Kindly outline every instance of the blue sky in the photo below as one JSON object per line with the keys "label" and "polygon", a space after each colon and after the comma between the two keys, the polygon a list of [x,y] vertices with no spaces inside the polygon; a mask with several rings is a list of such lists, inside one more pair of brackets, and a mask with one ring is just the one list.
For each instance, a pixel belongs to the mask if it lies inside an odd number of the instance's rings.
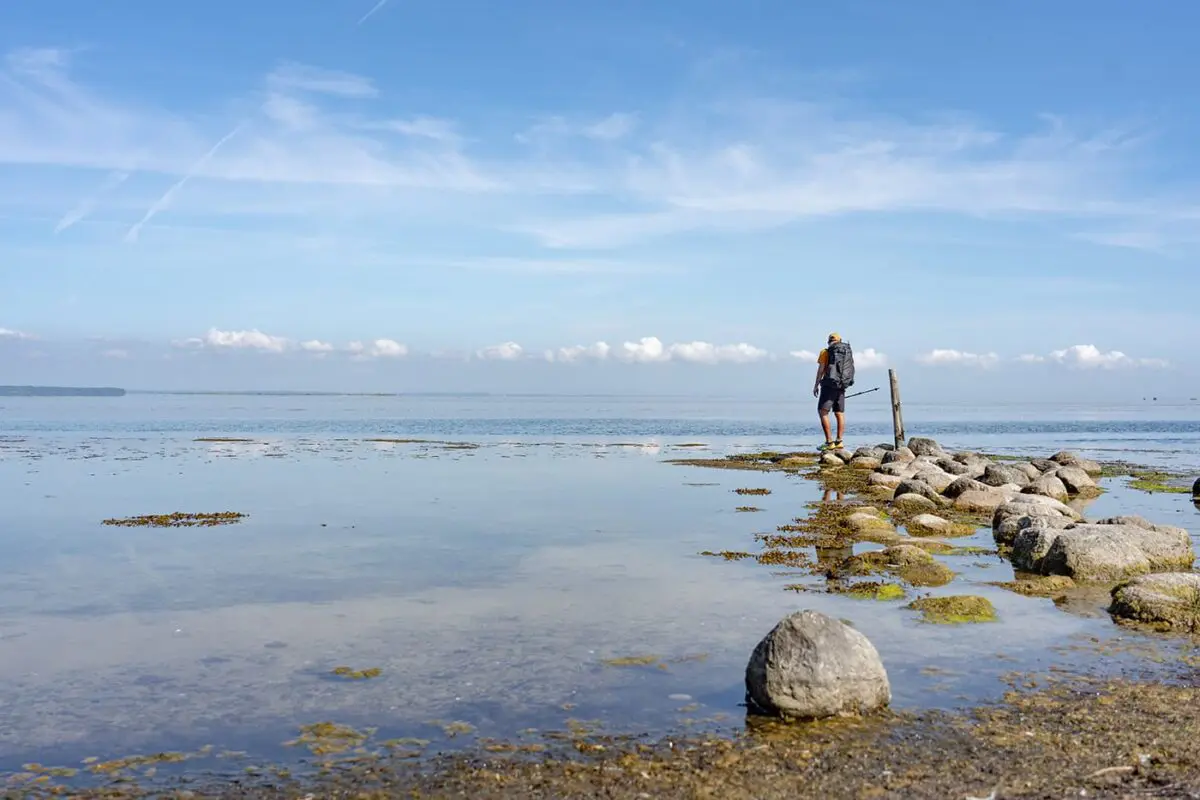
{"label": "blue sky", "polygon": [[1200,7],[1184,2],[842,2],[611,2],[372,0],[143,3],[48,0],[0,5],[0,362],[9,381],[118,383],[143,388],[545,388],[805,384],[825,334],[836,329],[855,345],[862,368],[901,366],[923,387],[1052,384],[1055,396],[1156,386],[1194,396],[1200,372],[1194,271],[1200,247],[1200,115],[1191,99],[1200,58],[1191,45]]}

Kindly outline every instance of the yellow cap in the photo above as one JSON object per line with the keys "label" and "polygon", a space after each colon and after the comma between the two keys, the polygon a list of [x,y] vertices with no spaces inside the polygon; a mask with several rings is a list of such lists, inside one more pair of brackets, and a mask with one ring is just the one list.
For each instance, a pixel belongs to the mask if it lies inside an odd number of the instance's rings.
{"label": "yellow cap", "polygon": [[842,340],[839,334],[835,332],[829,334],[828,340],[830,343]]}

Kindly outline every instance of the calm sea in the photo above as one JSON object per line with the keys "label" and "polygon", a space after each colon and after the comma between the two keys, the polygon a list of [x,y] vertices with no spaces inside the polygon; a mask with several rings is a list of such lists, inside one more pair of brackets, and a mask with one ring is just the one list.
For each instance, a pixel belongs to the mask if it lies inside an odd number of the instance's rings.
{"label": "calm sea", "polygon": [[[821,580],[787,569],[699,555],[702,551],[759,550],[753,535],[773,531],[822,498],[818,485],[802,478],[667,464],[666,459],[761,449],[809,449],[820,440],[809,397],[790,402],[686,397],[425,396],[385,397],[129,395],[122,398],[0,398],[0,771],[30,761],[53,763],[210,744],[276,760],[295,753],[281,744],[305,724],[328,720],[431,740],[430,750],[534,728],[544,731],[587,720],[616,732],[738,727],[744,664],[755,643],[782,615],[806,606],[849,620],[873,639],[890,673],[897,707],[950,707],[999,695],[1010,671],[1096,664],[1090,643],[1123,637],[1103,612],[1103,597],[1062,608],[987,585],[1013,576],[1006,561],[980,554],[943,557],[960,577],[934,592],[985,594],[1000,611],[998,623],[952,629],[920,623],[901,603],[879,603],[784,588]],[[905,407],[909,434],[934,436],[950,447],[1048,455],[1065,447],[1092,456],[1200,472],[1200,406]],[[1200,532],[1200,514],[1184,495],[1141,493],[1111,479],[1088,514],[1138,513]],[[246,513],[243,523],[210,528],[126,528],[101,525],[103,519],[173,511]],[[851,408],[849,446],[890,440],[890,412],[884,403],[865,397]],[[383,670],[375,680],[341,681],[329,674],[336,665]],[[746,513],[740,488],[770,488]],[[474,733],[446,738],[450,721],[467,722]],[[991,546],[990,531],[955,544]],[[630,657],[647,664],[615,667],[608,660]]]}

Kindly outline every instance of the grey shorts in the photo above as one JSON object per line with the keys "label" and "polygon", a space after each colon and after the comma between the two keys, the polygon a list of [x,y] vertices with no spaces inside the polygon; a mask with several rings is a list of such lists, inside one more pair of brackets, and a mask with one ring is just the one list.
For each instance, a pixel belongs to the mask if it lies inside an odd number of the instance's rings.
{"label": "grey shorts", "polygon": [[832,411],[836,413],[844,413],[845,409],[845,389],[840,389],[824,382],[822,382],[819,395],[818,404],[818,410],[824,412]]}

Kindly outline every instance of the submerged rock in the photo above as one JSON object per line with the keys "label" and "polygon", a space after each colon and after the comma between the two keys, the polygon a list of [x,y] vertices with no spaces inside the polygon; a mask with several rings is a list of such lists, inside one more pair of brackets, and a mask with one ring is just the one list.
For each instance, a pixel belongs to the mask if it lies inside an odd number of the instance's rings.
{"label": "submerged rock", "polygon": [[1200,626],[1200,574],[1188,572],[1184,573],[1163,573],[1138,577],[1113,589],[1109,613],[1118,618],[1154,626],[1162,630],[1179,630],[1193,632]]}
{"label": "submerged rock", "polygon": [[898,544],[879,551],[863,552],[848,559],[842,567],[850,574],[868,575],[883,572],[893,574],[912,586],[942,586],[953,580],[954,572],[938,561],[924,549],[910,544]]}
{"label": "submerged rock", "polygon": [[871,713],[887,706],[891,700],[890,684],[879,654],[866,636],[841,622],[816,611],[806,610],[791,614],[778,623],[754,649],[745,672],[747,703],[756,711],[789,719],[811,719]]}
{"label": "submerged rock", "polygon": [[970,595],[958,595],[960,596],[928,597],[916,600],[905,607],[923,612],[926,621],[941,624],[953,624],[991,622],[997,620],[994,606],[986,598]]}
{"label": "submerged rock", "polygon": [[995,582],[990,584],[1028,597],[1052,597],[1061,595],[1068,590],[1074,588],[1076,584],[1071,578],[1064,576],[1044,576],[1033,578],[1023,578],[1008,582]]}
{"label": "submerged rock", "polygon": [[922,513],[909,520],[905,525],[909,533],[914,535],[935,534],[943,536],[968,536],[973,534],[976,530],[974,526],[959,523],[955,523],[936,515],[928,513]]}

